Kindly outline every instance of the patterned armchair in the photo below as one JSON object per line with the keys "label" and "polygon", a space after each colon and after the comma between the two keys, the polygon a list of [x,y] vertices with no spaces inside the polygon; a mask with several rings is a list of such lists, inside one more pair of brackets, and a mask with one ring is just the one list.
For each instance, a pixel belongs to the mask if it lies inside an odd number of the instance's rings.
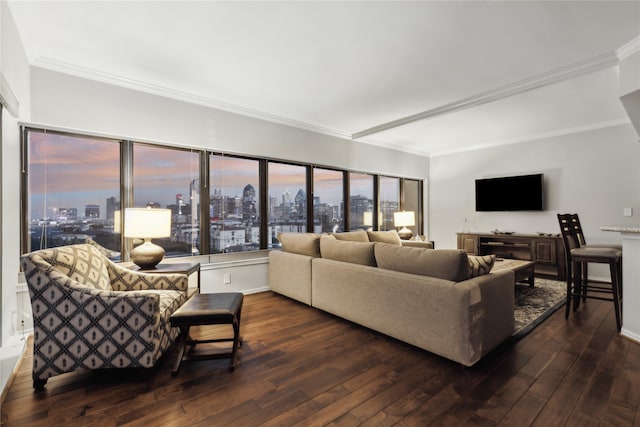
{"label": "patterned armchair", "polygon": [[131,271],[112,262],[90,244],[80,244],[32,252],[21,257],[21,263],[29,289],[33,313],[34,330],[33,383],[35,389],[42,389],[50,377],[80,369],[93,369],[139,367],[151,368],[179,335],[179,328],[171,328],[169,316],[187,300],[188,278],[183,274],[150,274]]}

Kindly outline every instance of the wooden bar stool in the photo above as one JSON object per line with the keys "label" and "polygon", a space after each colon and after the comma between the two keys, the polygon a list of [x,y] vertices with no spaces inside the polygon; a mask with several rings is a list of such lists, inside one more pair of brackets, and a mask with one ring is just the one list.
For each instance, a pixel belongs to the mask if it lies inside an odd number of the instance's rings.
{"label": "wooden bar stool", "polygon": [[[602,244],[600,243],[591,245],[587,244],[581,225],[578,214],[569,214],[570,223],[573,228],[573,232],[579,243],[581,248],[587,247],[592,248],[592,247],[599,248],[608,248],[615,249],[622,252],[622,244]],[[582,263],[582,269],[581,273],[583,278],[588,278],[588,263]],[[619,266],[618,276],[622,281],[622,264],[621,262],[617,265]],[[586,297],[587,288],[583,287],[583,301]],[[621,299],[622,297],[622,283],[619,290]],[[610,288],[606,286],[604,287],[600,287],[600,289],[606,290]],[[598,287],[598,285],[593,284],[592,287]]]}
{"label": "wooden bar stool", "polygon": [[[566,254],[567,282],[567,298],[565,315],[567,319],[573,301],[574,312],[579,308],[580,298],[584,299],[588,298],[613,301],[615,311],[617,331],[621,330],[622,301],[622,278],[621,273],[622,251],[611,247],[581,246],[570,214],[557,214]],[[611,280],[610,286],[596,285],[590,285],[587,277],[581,277],[586,270],[582,266],[588,263],[605,263],[609,265]],[[610,294],[611,298],[590,294],[589,292],[597,294]]]}

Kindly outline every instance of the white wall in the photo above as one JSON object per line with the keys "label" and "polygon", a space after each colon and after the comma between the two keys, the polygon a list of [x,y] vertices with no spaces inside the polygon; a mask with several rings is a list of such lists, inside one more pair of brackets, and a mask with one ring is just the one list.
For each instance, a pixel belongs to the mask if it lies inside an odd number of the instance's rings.
{"label": "white wall", "polygon": [[24,344],[14,334],[14,313],[18,311],[16,290],[19,268],[19,223],[20,201],[19,193],[20,169],[19,131],[18,120],[28,120],[30,109],[29,66],[24,49],[6,2],[2,1],[0,5],[0,72],[3,79],[2,96],[15,98],[18,104],[18,117],[13,117],[5,110],[2,115],[2,143],[0,160],[2,164],[1,171],[2,195],[0,204],[2,237],[0,284],[2,295],[2,304],[0,311],[2,322],[0,349],[0,385],[3,389]]}
{"label": "white wall", "polygon": [[137,139],[199,147],[236,153],[301,161],[356,170],[369,171],[425,179],[428,175],[428,158],[354,142],[322,134],[171,99],[39,68],[33,68],[31,80],[32,100],[32,118],[34,122],[109,134]]}
{"label": "white wall", "polygon": [[[526,233],[544,232],[559,233],[556,213],[576,211],[580,216],[588,243],[609,242],[621,239],[613,233],[601,232],[599,228],[606,225],[640,226],[640,144],[631,125],[621,125],[587,132],[431,158],[429,186],[430,222],[431,237],[439,248],[456,248],[456,232],[463,231],[465,216],[469,221],[468,230],[486,232],[496,229]],[[545,178],[545,212],[475,212],[475,179],[529,173],[543,173]],[[633,207],[634,216],[623,217],[624,207]],[[594,275],[607,274],[592,268]]]}

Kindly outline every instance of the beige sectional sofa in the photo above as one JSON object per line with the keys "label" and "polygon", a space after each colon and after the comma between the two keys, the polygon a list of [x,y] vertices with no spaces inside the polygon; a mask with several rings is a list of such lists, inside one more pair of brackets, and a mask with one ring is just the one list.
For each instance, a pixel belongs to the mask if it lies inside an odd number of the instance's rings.
{"label": "beige sectional sofa", "polygon": [[360,231],[321,236],[309,233],[284,233],[279,236],[283,248],[270,252],[269,279],[271,290],[467,366],[473,365],[512,334],[514,329],[514,275],[509,269],[490,273],[492,258],[470,259],[464,251],[441,249],[428,249],[418,243],[414,247],[402,244],[393,232],[371,232]]}

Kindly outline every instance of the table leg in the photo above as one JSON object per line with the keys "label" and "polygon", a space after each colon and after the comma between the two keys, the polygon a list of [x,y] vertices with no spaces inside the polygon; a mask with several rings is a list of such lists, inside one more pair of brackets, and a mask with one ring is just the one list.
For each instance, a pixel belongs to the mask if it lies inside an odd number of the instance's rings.
{"label": "table leg", "polygon": [[189,338],[189,326],[180,326],[180,338],[178,344],[178,353],[174,368],[172,372],[172,376],[177,376],[179,371]]}

